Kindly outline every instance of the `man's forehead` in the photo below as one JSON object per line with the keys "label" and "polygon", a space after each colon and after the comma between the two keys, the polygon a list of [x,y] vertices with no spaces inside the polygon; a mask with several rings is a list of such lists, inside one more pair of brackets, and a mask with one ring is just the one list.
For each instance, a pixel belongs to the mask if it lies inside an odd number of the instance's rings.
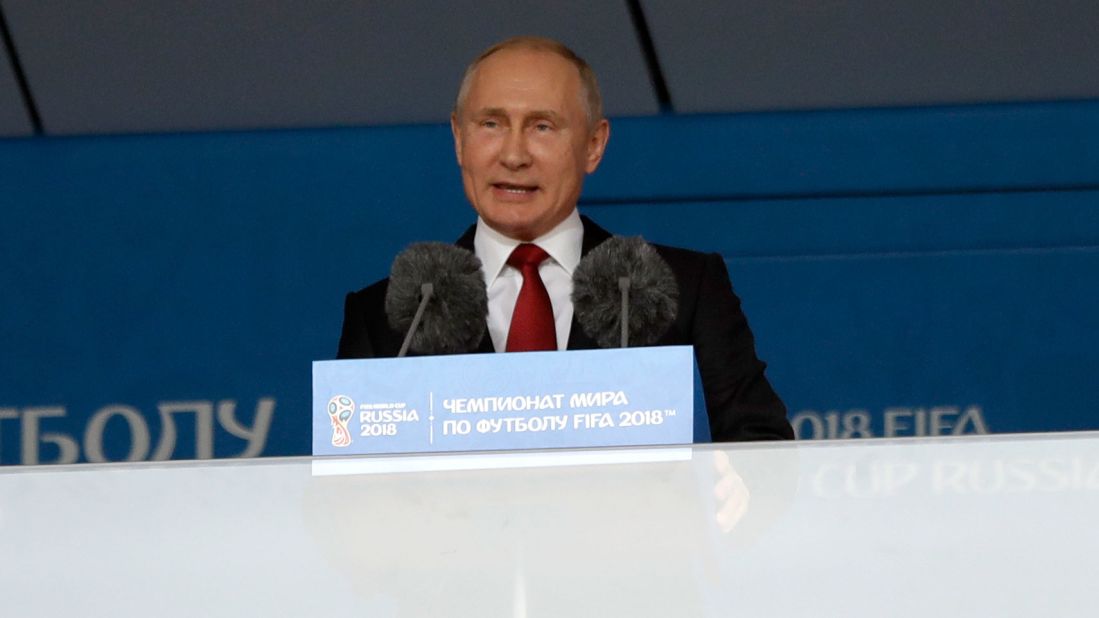
{"label": "man's forehead", "polygon": [[567,60],[554,53],[545,51],[520,49],[516,50],[502,50],[483,60],[473,77],[466,103],[468,112],[481,113],[489,107],[498,111],[508,108],[521,108],[529,113],[570,113],[569,107],[574,103],[582,106],[582,85],[578,70]]}
{"label": "man's forehead", "polygon": [[505,49],[497,52],[483,60],[477,68],[473,82],[473,87],[515,84],[545,84],[560,87],[580,87],[579,71],[566,59],[552,52],[535,49]]}

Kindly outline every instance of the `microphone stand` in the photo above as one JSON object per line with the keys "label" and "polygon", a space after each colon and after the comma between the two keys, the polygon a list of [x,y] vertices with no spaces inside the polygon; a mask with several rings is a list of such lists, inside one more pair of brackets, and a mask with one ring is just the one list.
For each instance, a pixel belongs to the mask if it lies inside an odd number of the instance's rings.
{"label": "microphone stand", "polygon": [[398,354],[398,358],[404,357],[407,353],[413,336],[417,329],[421,321],[427,305],[433,294],[433,283],[422,283],[421,288],[422,298],[409,329]]}
{"label": "microphone stand", "polygon": [[620,339],[621,343],[620,347],[624,348],[628,347],[628,332],[629,310],[629,301],[630,277],[618,277],[618,286],[621,292],[621,315],[620,317],[621,331]]}

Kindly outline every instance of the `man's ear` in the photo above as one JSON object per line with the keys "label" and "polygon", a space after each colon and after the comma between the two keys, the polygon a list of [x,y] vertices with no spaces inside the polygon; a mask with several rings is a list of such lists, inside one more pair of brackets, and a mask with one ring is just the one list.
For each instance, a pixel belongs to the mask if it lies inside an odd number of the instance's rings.
{"label": "man's ear", "polygon": [[587,144],[586,173],[591,174],[596,170],[604,154],[609,137],[610,130],[609,125],[609,121],[605,119],[601,119],[596,125],[592,131]]}
{"label": "man's ear", "polygon": [[460,167],[462,164],[461,130],[460,130],[458,116],[456,112],[452,112],[450,119],[450,123],[454,142],[455,152],[458,164]]}

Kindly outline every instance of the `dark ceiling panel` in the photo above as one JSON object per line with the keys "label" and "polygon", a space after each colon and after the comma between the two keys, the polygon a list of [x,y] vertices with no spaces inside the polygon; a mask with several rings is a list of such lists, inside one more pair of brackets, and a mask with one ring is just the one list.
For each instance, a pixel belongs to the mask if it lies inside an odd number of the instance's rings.
{"label": "dark ceiling panel", "polygon": [[496,40],[521,32],[556,36],[588,58],[600,75],[610,115],[654,114],[658,108],[625,2],[483,0],[476,2],[437,2],[425,0],[395,2],[260,0],[153,2],[142,0],[103,0],[85,3],[66,0],[5,0],[4,7],[47,134],[168,131],[434,122],[446,120],[462,70],[477,52]]}
{"label": "dark ceiling panel", "polygon": [[1088,0],[1002,0],[995,2],[944,0],[797,0],[789,3],[770,0],[705,1],[678,3],[647,0],[643,4],[676,112],[709,112],[1068,99],[1099,97],[1099,3]]}
{"label": "dark ceiling panel", "polygon": [[10,60],[6,52],[0,50],[0,137],[13,137],[28,136],[32,134],[33,128],[21,95]]}

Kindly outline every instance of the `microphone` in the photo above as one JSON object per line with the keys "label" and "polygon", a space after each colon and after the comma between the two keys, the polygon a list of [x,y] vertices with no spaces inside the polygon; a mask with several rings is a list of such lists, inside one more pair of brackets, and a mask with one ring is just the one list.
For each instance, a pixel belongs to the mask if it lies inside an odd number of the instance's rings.
{"label": "microphone", "polygon": [[604,348],[650,345],[658,340],[669,328],[677,315],[679,290],[672,270],[652,246],[639,237],[614,236],[590,251],[581,261],[574,274],[572,298],[577,321],[586,333]]}
{"label": "microphone", "polygon": [[398,255],[393,262],[385,300],[385,310],[390,327],[407,333],[398,356],[403,358],[409,349],[421,354],[451,354],[474,351],[480,343],[486,330],[487,294],[480,261],[472,252],[450,244],[432,242],[412,244]]}

